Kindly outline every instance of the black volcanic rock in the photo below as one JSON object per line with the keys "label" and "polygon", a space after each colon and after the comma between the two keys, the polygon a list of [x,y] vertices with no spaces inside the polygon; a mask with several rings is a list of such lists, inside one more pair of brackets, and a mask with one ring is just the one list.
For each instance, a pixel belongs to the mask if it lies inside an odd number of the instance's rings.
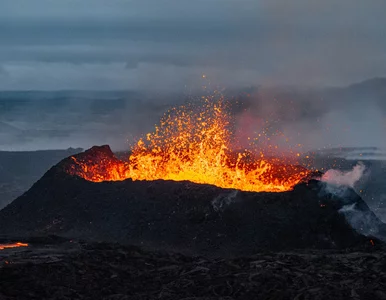
{"label": "black volcanic rock", "polygon": [[309,299],[318,300],[362,299],[383,300],[386,294],[386,254],[382,247],[372,247],[363,251],[348,252],[344,250],[324,250],[259,253],[250,256],[215,259],[189,256],[161,251],[145,251],[139,247],[102,243],[87,243],[75,241],[52,241],[43,239],[33,243],[30,247],[9,250],[0,252],[0,299],[57,300],[71,299],[136,300],[247,300],[253,299],[266,300]]}
{"label": "black volcanic rock", "polygon": [[[64,172],[72,160],[66,159],[46,173],[31,189],[0,212],[0,235],[57,235],[78,238],[136,244],[156,248],[204,254],[249,254],[259,250],[287,250],[299,248],[345,248],[371,244],[370,240],[353,229],[340,210],[350,205],[368,217],[379,232],[384,226],[369,209],[365,202],[353,191],[349,189],[339,196],[328,191],[324,183],[314,180],[300,184],[292,191],[281,193],[264,193],[244,192],[188,182],[156,181],[129,181],[93,183]],[[89,153],[98,156],[112,155],[106,147],[101,148],[95,147]],[[82,153],[78,158],[87,154]]]}

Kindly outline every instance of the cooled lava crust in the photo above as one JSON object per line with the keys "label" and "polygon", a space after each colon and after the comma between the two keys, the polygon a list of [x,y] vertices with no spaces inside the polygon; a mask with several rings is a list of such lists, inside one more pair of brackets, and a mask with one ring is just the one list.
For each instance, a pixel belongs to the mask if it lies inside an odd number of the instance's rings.
{"label": "cooled lava crust", "polygon": [[[69,174],[67,170],[73,159],[67,158],[52,168],[28,191],[0,212],[0,235],[36,236],[53,235],[103,241],[112,241],[160,249],[167,249],[186,253],[212,255],[246,255],[262,250],[320,249],[349,248],[370,243],[371,237],[365,237],[354,230],[339,211],[345,205],[353,204],[370,218],[383,230],[384,226],[370,210],[364,201],[352,190],[347,190],[344,199],[326,192],[325,184],[313,179],[298,185],[291,191],[280,193],[258,193],[224,189],[209,185],[159,180],[155,181],[134,181],[130,180],[94,183]],[[96,157],[115,156],[107,146],[95,147],[77,156],[79,158],[89,155]]]}

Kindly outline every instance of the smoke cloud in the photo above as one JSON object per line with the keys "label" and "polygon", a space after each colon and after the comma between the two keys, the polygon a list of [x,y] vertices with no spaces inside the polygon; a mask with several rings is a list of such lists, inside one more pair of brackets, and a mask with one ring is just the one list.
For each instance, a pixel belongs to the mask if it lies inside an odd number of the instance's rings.
{"label": "smoke cloud", "polygon": [[349,171],[344,171],[333,169],[328,170],[327,172],[322,175],[321,181],[325,183],[322,193],[331,194],[342,199],[349,198],[352,194],[352,192],[358,182],[364,177],[366,169],[365,165],[360,162]]}
{"label": "smoke cloud", "polygon": [[[350,225],[358,232],[366,236],[375,237],[382,240],[386,240],[386,233],[384,229],[384,226],[372,211],[367,206],[362,200],[356,197],[354,190],[359,181],[361,181],[366,175],[366,166],[360,162],[354,166],[352,170],[347,171],[335,170],[333,169],[329,170],[322,176],[321,181],[325,183],[321,193],[330,194],[337,197],[337,201],[341,201],[342,206],[339,210],[339,213],[343,214]],[[353,203],[356,198],[358,199]]]}
{"label": "smoke cloud", "polygon": [[333,169],[329,170],[322,176],[321,180],[326,183],[338,186],[347,186],[353,188],[354,188],[356,183],[364,176],[366,170],[366,166],[363,163],[359,162],[352,170],[348,171],[335,170]]}
{"label": "smoke cloud", "polygon": [[[371,147],[386,148],[386,141],[383,137],[386,129],[386,108],[383,100],[386,95],[386,79],[373,79],[361,83],[339,88],[327,88],[311,89],[291,87],[260,87],[251,89],[247,96],[242,99],[244,106],[237,114],[238,139],[245,148],[253,140],[255,144],[265,147],[270,146],[279,146],[279,151],[296,152],[302,152],[332,148],[351,147]],[[380,155],[386,155],[385,151]]]}

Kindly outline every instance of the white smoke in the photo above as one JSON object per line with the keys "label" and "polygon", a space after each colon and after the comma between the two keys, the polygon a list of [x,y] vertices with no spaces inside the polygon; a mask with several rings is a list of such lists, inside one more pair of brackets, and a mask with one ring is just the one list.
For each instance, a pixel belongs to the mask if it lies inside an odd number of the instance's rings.
{"label": "white smoke", "polygon": [[[332,169],[328,170],[322,177],[321,180],[326,183],[324,190],[326,192],[334,195],[343,199],[348,199],[353,196],[349,189],[354,189],[356,185],[366,174],[366,167],[361,161],[358,164],[354,166],[352,170],[348,171],[343,171]],[[346,204],[339,210],[339,213],[343,214],[350,225],[358,232],[366,236],[374,236],[382,240],[386,240],[384,233],[380,231],[380,222],[370,210],[363,210],[358,208],[357,202],[354,203]]]}
{"label": "white smoke", "polygon": [[328,170],[322,177],[320,181],[327,183],[324,189],[325,192],[332,194],[338,197],[345,198],[349,189],[350,188],[354,188],[357,182],[358,182],[362,179],[364,175],[366,170],[366,166],[361,162],[354,166],[352,170],[348,171],[344,171],[333,169]]}
{"label": "white smoke", "polygon": [[348,171],[343,171],[332,169],[328,170],[322,177],[321,180],[324,182],[337,186],[345,186],[349,187],[354,188],[355,184],[364,176],[366,170],[366,166],[361,162],[360,162],[355,166],[354,166],[352,170]]}

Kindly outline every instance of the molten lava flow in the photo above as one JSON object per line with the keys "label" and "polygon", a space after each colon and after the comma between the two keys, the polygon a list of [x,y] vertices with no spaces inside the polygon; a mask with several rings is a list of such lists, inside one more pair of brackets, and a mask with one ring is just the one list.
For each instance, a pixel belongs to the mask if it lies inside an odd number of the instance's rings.
{"label": "molten lava flow", "polygon": [[0,245],[0,250],[8,249],[13,248],[23,247],[27,247],[30,245],[26,243],[16,242],[17,243],[1,244]]}
{"label": "molten lava flow", "polygon": [[68,172],[94,182],[123,180],[130,178],[134,180],[154,180],[158,179],[180,181],[186,180],[197,183],[214,185],[220,187],[259,192],[278,192],[290,190],[298,183],[310,174],[310,171],[298,166],[290,165],[266,159],[261,155],[257,158],[247,152],[233,153],[230,148],[231,142],[231,128],[230,117],[222,101],[215,103],[207,100],[204,105],[198,108],[192,105],[171,109],[161,120],[160,125],[156,127],[154,132],[147,134],[146,139],[140,139],[134,148],[128,162],[123,161],[100,154],[97,160],[93,157],[86,159],[72,158],[75,164]]}

